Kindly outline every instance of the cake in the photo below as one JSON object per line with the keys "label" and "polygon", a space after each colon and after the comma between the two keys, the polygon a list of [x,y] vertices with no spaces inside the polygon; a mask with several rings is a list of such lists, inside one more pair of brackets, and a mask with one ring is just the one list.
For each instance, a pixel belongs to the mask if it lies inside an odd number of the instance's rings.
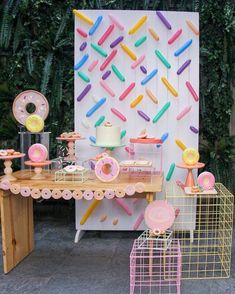
{"label": "cake", "polygon": [[111,147],[120,146],[121,142],[120,135],[120,127],[114,126],[113,126],[108,122],[103,125],[105,126],[100,126],[96,127],[96,145],[104,147]]}

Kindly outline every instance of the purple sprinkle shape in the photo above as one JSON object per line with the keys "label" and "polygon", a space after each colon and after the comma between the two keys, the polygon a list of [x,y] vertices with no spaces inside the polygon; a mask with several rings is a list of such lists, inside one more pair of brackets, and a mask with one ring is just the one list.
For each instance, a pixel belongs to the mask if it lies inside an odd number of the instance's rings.
{"label": "purple sprinkle shape", "polygon": [[145,74],[147,74],[147,70],[144,66],[140,66],[141,71]]}
{"label": "purple sprinkle shape", "polygon": [[103,80],[106,80],[111,73],[111,71],[109,70],[105,72],[102,77]]}
{"label": "purple sprinkle shape", "polygon": [[124,38],[123,36],[120,36],[110,44],[110,48],[113,48],[119,44]]}
{"label": "purple sprinkle shape", "polygon": [[77,98],[77,101],[80,102],[90,90],[91,88],[91,84],[88,84],[80,94]]}
{"label": "purple sprinkle shape", "polygon": [[190,126],[190,130],[196,134],[199,133],[199,130],[193,126]]}
{"label": "purple sprinkle shape", "polygon": [[144,111],[138,110],[137,113],[144,119],[149,122],[150,121],[150,117],[143,112]]}
{"label": "purple sprinkle shape", "polygon": [[177,75],[179,75],[190,65],[191,61],[191,59],[187,60],[179,69],[178,68]]}
{"label": "purple sprinkle shape", "polygon": [[80,51],[82,51],[86,48],[87,44],[87,42],[83,42],[80,47]]}
{"label": "purple sprinkle shape", "polygon": [[167,29],[171,30],[171,25],[170,24],[164,16],[160,11],[156,11],[157,16],[159,17],[162,22],[166,27]]}

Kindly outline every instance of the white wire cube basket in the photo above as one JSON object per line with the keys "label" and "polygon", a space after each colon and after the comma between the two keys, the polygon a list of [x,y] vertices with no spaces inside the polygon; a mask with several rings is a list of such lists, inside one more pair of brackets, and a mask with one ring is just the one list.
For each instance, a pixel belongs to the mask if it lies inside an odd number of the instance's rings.
{"label": "white wire cube basket", "polygon": [[80,171],[77,170],[73,172],[67,172],[63,169],[60,170],[55,172],[55,182],[78,182],[82,183],[89,179],[89,169],[87,169],[85,168],[84,170]]}
{"label": "white wire cube basket", "polygon": [[145,230],[138,238],[136,241],[136,247],[137,245],[139,249],[146,249],[150,248],[150,246],[155,250],[167,250],[170,245],[172,241],[172,235],[173,231],[169,230],[166,230],[163,234],[155,235],[153,234],[151,230]]}

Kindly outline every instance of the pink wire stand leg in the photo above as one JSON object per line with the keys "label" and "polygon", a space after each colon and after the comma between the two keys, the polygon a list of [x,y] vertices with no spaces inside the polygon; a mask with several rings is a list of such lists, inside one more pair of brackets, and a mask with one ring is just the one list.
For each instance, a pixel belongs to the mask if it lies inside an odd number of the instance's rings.
{"label": "pink wire stand leg", "polygon": [[182,263],[182,257],[180,248],[179,239],[178,242],[178,250],[177,265],[177,282],[176,280],[177,286],[176,286],[177,288],[177,294],[180,294],[181,279]]}
{"label": "pink wire stand leg", "polygon": [[[149,240],[149,274],[150,278],[152,276],[153,268],[153,248],[154,242],[153,240]],[[150,234],[150,238],[153,237],[153,234],[151,237],[151,232]]]}

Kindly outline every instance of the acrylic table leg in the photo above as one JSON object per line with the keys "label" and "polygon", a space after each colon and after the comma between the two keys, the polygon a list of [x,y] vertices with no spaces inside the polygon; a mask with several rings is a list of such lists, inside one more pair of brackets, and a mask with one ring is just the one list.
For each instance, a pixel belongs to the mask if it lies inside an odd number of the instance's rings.
{"label": "acrylic table leg", "polygon": [[33,218],[33,199],[30,197],[25,198],[19,195],[14,195],[7,191],[0,191],[1,218],[2,240],[3,264],[4,269],[4,273],[8,273],[10,271],[20,262],[28,255],[33,251],[34,247],[34,241]]}

